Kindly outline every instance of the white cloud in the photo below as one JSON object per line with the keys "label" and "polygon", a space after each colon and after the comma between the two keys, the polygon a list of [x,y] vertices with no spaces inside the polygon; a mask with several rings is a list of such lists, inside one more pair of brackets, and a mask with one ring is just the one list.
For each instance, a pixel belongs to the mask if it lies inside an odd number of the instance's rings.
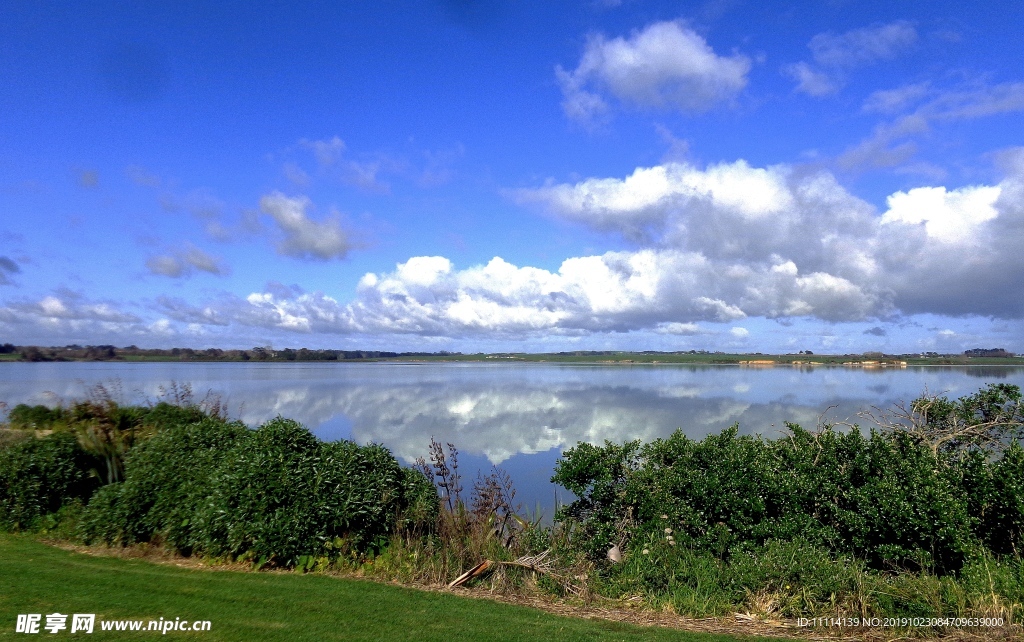
{"label": "white cloud", "polygon": [[977,186],[948,191],[943,187],[923,187],[893,194],[887,198],[889,209],[880,220],[883,225],[898,222],[909,224],[924,224],[928,236],[948,244],[964,244],[968,242],[979,242],[978,234],[985,228],[981,224],[996,218],[999,214],[995,207],[1001,193],[999,186]]}
{"label": "white cloud", "polygon": [[[514,192],[513,197],[575,222],[640,241],[633,249],[567,258],[556,270],[515,265],[497,256],[483,264],[460,267],[443,256],[415,256],[387,271],[364,274],[351,301],[272,283],[244,298],[227,296],[195,305],[178,299],[160,298],[153,307],[168,321],[160,331],[221,326],[238,336],[271,331],[380,337],[401,342],[401,335],[498,341],[559,337],[570,339],[605,333],[651,332],[651,337],[743,334],[738,330],[714,330],[713,322],[732,325],[746,318],[786,319],[800,316],[830,322],[869,321],[897,314],[976,315],[1024,319],[1024,300],[1017,295],[1024,273],[1024,151],[1010,150],[1000,156],[1008,175],[998,184],[949,188],[941,186],[921,187],[891,194],[884,213],[850,194],[828,173],[781,165],[758,169],[741,160],[702,168],[682,162],[639,168],[622,178],[597,177]],[[43,299],[0,308],[0,323],[64,323],[121,324],[137,334],[158,331],[110,304],[90,303],[60,293]],[[264,209],[291,216],[291,226],[316,225],[304,216],[309,200],[273,194],[265,198]]]}
{"label": "white cloud", "polygon": [[733,99],[746,85],[751,63],[748,57],[738,54],[726,57],[718,55],[699,34],[680,22],[670,21],[651,24],[627,38],[619,37],[608,39],[602,34],[591,36],[576,70],[569,71],[557,66],[556,74],[563,93],[563,109],[570,118],[584,124],[592,124],[601,120],[610,109],[605,95],[612,96],[622,103],[633,106],[680,110],[686,112],[703,112],[718,104]]}
{"label": "white cloud", "polygon": [[0,307],[0,328],[9,336],[16,336],[25,343],[37,343],[43,345],[58,345],[63,342],[73,343],[95,343],[105,338],[123,337],[146,333],[141,317],[124,310],[115,302],[89,300],[76,292],[62,289],[36,300],[24,300],[9,302]]}
{"label": "white cloud", "polygon": [[862,112],[894,113],[902,111],[908,106],[926,96],[930,89],[929,83],[917,83],[902,86],[893,89],[876,91],[869,95],[862,105]]}
{"label": "white cloud", "polygon": [[818,64],[833,67],[852,67],[892,59],[916,43],[918,38],[916,30],[909,22],[898,21],[892,23],[851,30],[842,34],[824,33],[815,35],[808,44],[814,59]]}
{"label": "white cloud", "polygon": [[821,97],[835,93],[845,84],[845,76],[848,71],[857,67],[867,65],[894,58],[914,45],[918,38],[916,29],[909,23],[902,20],[891,23],[855,29],[842,34],[822,33],[815,35],[808,44],[814,63],[802,62],[786,65],[782,69],[783,73],[797,82],[796,90],[815,97]]}
{"label": "white cloud", "polygon": [[[182,299],[161,295],[156,300],[156,309],[163,314],[175,320],[191,324],[222,326],[229,325],[225,314],[212,305],[208,305],[200,307],[190,305]],[[168,319],[163,319],[165,325],[169,324]]]}
{"label": "white cloud", "polygon": [[289,197],[279,192],[274,192],[261,198],[260,209],[274,220],[281,237],[276,247],[280,254],[305,259],[319,260],[323,261],[344,258],[352,247],[347,236],[336,216],[319,222],[311,220],[306,213],[313,203],[305,196]]}
{"label": "white cloud", "polygon": [[[625,178],[595,178],[510,193],[521,202],[537,204],[553,214],[657,248],[663,284],[685,279],[691,284],[691,307],[673,321],[687,323],[702,317],[725,321],[746,316],[811,316],[834,321],[864,319],[897,311],[972,314],[1016,317],[1024,315],[1024,300],[1003,294],[1014,290],[1014,279],[1024,279],[1024,256],[1016,249],[1024,240],[1024,165],[1007,153],[1008,178],[996,185],[957,188],[923,187],[891,195],[884,213],[848,193],[827,171],[808,172],[787,166],[754,168],[741,161],[699,169],[679,162],[638,169]],[[665,262],[668,256],[686,257],[688,267],[679,274]],[[703,317],[693,316],[693,310],[702,305]]]}
{"label": "white cloud", "polygon": [[740,222],[764,221],[791,207],[793,197],[786,184],[785,170],[778,168],[752,168],[742,160],[731,164],[719,164],[700,171],[688,164],[672,162],[648,168],[639,168],[623,180],[612,178],[589,179],[573,185],[553,185],[538,189],[525,189],[509,192],[519,203],[539,203],[564,217],[581,221],[599,228],[615,229],[634,239],[649,236],[652,228],[661,233],[672,233],[664,227],[672,217],[670,210],[678,212],[680,208],[706,206],[717,210],[730,212]]}
{"label": "white cloud", "polygon": [[157,255],[149,258],[146,262],[146,266],[151,273],[172,278],[191,277],[196,271],[200,271],[215,275],[226,275],[229,271],[225,265],[218,259],[209,255],[195,247],[188,247],[184,250],[165,255]]}
{"label": "white cloud", "polygon": [[345,142],[336,135],[331,138],[326,140],[313,140],[303,139],[299,141],[299,145],[307,149],[311,150],[318,163],[322,166],[329,166],[336,163],[344,152],[346,148]]}
{"label": "white cloud", "polygon": [[[933,90],[929,99],[921,103],[912,111],[875,127],[872,135],[846,150],[836,161],[844,169],[891,167],[903,164],[917,152],[913,138],[929,132],[936,123],[948,123],[1024,111],[1024,83],[1004,83],[996,85],[976,84],[955,89]],[[915,101],[906,97],[921,91],[916,85],[895,90],[879,98],[877,91],[864,106],[887,105],[895,109],[899,106],[910,106]]]}
{"label": "white cloud", "polygon": [[829,319],[861,318],[873,308],[871,297],[843,278],[815,273],[801,274],[791,262],[754,269],[715,263],[697,253],[671,249],[645,250],[566,259],[557,272],[513,265],[497,257],[486,264],[458,270],[444,257],[413,257],[390,273],[365,275],[360,282],[356,299],[347,305],[319,293],[283,296],[268,292],[254,294],[223,309],[238,323],[293,331],[374,334],[413,334],[456,337],[495,335],[514,337],[556,333],[567,335],[652,329],[661,334],[696,334],[702,332],[696,321],[726,321],[751,316],[813,315]]}
{"label": "white cloud", "polygon": [[698,324],[694,323],[667,322],[659,324],[655,327],[655,331],[660,334],[679,335],[689,336],[694,335],[703,334],[704,332]]}
{"label": "white cloud", "polygon": [[735,337],[739,339],[743,339],[749,337],[750,333],[746,328],[740,327],[734,327],[730,329],[730,334]]}
{"label": "white cloud", "polygon": [[806,62],[799,62],[782,67],[783,73],[797,82],[796,90],[815,97],[821,97],[835,93],[840,89],[840,83],[833,79],[827,74],[814,68]]}

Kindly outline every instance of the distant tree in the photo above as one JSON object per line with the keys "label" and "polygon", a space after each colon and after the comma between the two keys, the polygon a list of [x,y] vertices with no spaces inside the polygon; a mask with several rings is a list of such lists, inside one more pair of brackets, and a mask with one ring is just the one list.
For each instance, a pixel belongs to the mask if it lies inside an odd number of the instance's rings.
{"label": "distant tree", "polygon": [[36,362],[48,361],[52,360],[49,356],[45,354],[36,346],[23,347],[21,354],[21,359],[25,361]]}

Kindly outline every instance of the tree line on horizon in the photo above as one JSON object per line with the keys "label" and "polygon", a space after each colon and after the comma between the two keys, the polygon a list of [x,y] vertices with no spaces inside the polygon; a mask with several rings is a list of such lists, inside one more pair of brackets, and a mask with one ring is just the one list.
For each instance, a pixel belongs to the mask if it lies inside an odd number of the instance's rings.
{"label": "tree line on horizon", "polygon": [[[334,361],[396,358],[462,356],[462,352],[441,350],[436,352],[410,351],[352,350],[293,348],[275,349],[271,346],[258,346],[248,349],[140,348],[134,345],[123,347],[107,345],[20,346],[7,342],[0,345],[0,355],[18,355],[21,361],[36,362],[81,360],[102,361],[141,358],[189,361]],[[1012,358],[1018,355],[1003,348],[972,348],[959,353],[926,352],[907,354],[889,354],[871,351],[856,356],[873,359],[918,357],[933,358],[965,357],[972,358]],[[623,354],[680,354],[703,355],[726,353],[692,349],[675,351],[660,351],[578,350],[549,353],[558,356],[590,357]],[[810,350],[801,350],[797,355],[814,355]],[[513,356],[513,352],[499,352],[490,354]],[[755,352],[748,354],[772,356],[766,353]]]}
{"label": "tree line on horizon", "polygon": [[258,346],[247,350],[210,348],[206,349],[180,348],[161,349],[157,348],[140,348],[136,346],[118,347],[111,345],[90,345],[84,346],[73,344],[61,347],[21,346],[5,343],[0,346],[0,354],[19,354],[21,360],[33,362],[83,360],[105,361],[132,358],[158,358],[182,360],[221,361],[330,361],[404,357],[440,356],[457,355],[462,353],[445,351],[433,352],[402,352],[367,350],[348,350],[293,348],[276,349]]}

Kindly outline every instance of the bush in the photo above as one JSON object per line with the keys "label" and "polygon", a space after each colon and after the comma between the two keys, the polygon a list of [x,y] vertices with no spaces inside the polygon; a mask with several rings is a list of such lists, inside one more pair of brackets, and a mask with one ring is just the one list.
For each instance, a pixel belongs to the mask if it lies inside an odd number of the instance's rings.
{"label": "bush", "polygon": [[160,539],[187,555],[197,544],[195,512],[208,494],[214,474],[225,457],[238,442],[249,435],[248,429],[239,422],[229,423],[202,415],[200,420],[190,424],[179,423],[161,431],[132,450],[125,460],[126,478],[124,482],[104,486],[92,499],[83,517],[80,532],[86,540],[126,545]]}
{"label": "bush", "polygon": [[323,443],[295,421],[278,418],[264,425],[229,454],[213,480],[209,501],[201,513],[205,540],[202,547],[210,554],[239,556],[246,553],[258,560],[273,560],[278,564],[292,565],[303,555],[319,557],[339,546],[365,550],[390,532],[406,503],[403,493],[403,474],[397,462],[385,448],[375,445],[363,447],[347,441]]}
{"label": "bush", "polygon": [[164,431],[136,448],[125,461],[125,482],[104,487],[85,511],[81,531],[85,540],[124,544],[161,540],[181,552],[237,557],[292,566],[304,558],[332,557],[346,550],[364,550],[378,545],[397,527],[414,527],[433,522],[437,512],[437,493],[422,473],[402,468],[386,448],[375,445],[361,447],[348,441],[324,443],[295,421],[278,418],[251,432],[239,424],[207,418],[201,422]]}
{"label": "bush", "polygon": [[8,412],[8,422],[11,428],[20,429],[42,429],[49,428],[55,423],[65,419],[65,410],[61,407],[52,408],[42,405],[30,406],[26,404],[18,404]]}
{"label": "bush", "polygon": [[42,438],[32,438],[14,443],[0,450],[0,528],[11,530],[27,530],[35,528],[40,518],[57,511],[66,503],[87,500],[98,485],[98,480],[88,472],[96,465],[95,459],[82,450],[74,436],[66,433],[55,433]]}
{"label": "bush", "polygon": [[641,447],[637,444],[594,446],[581,444],[566,452],[552,479],[580,497],[564,509],[560,517],[579,523],[579,547],[598,559],[611,544],[622,543],[629,532],[644,537],[670,527],[678,544],[727,559],[737,547],[762,546],[772,540],[788,541],[798,537],[837,553],[865,559],[874,568],[932,567],[942,573],[958,570],[978,540],[965,498],[948,466],[929,449],[904,434],[825,431],[814,434],[790,424],[791,437],[775,440],[738,435],[735,427],[693,442],[680,432]]}
{"label": "bush", "polygon": [[1024,547],[1024,448],[1014,442],[1003,454],[1001,458],[993,462],[984,451],[973,451],[961,458],[954,469],[955,480],[968,500],[968,511],[977,521],[977,532],[987,549],[997,555],[1018,554]]}

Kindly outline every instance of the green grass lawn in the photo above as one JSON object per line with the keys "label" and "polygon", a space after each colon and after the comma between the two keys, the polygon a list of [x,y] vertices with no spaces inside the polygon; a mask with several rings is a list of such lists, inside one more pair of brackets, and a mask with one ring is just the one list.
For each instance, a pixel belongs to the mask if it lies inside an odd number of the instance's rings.
{"label": "green grass lawn", "polygon": [[[157,632],[101,632],[99,621],[106,619],[183,619],[212,621],[211,631],[191,633],[170,631],[166,636],[216,640],[413,640],[417,642],[459,640],[684,640],[694,642],[727,642],[737,638],[562,617],[523,607],[368,582],[315,575],[198,570],[138,561],[78,554],[47,546],[24,536],[0,535],[0,637],[22,638],[14,632],[18,613],[50,614],[96,613],[97,623],[93,635],[70,634],[70,625],[51,639],[70,637],[90,639],[143,639],[161,635]],[[50,640],[52,634],[40,628],[40,636]]]}

